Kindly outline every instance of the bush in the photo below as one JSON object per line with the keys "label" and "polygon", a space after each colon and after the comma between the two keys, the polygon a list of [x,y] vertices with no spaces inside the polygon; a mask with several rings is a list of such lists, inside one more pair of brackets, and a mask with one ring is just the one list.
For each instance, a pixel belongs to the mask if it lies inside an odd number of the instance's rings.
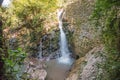
{"label": "bush", "polygon": [[8,57],[7,58],[3,58],[5,65],[4,64],[5,70],[6,68],[5,74],[7,77],[7,79],[12,80],[19,80],[19,78],[22,73],[22,69],[24,60],[26,56],[25,52],[23,52],[21,48],[16,49],[18,50],[8,50]]}
{"label": "bush", "polygon": [[107,58],[106,62],[105,63],[102,68],[106,71],[107,71],[107,72],[109,76],[111,78],[107,80],[115,80],[120,79],[119,75],[120,71],[120,65],[119,67],[120,63],[120,26],[119,28],[120,22],[120,16],[117,16],[120,14],[118,14],[120,10],[119,7],[120,9],[120,1],[118,0],[97,0],[95,6],[94,13],[93,11],[92,19],[94,20],[96,27],[98,27],[102,29],[102,36],[101,34],[103,43],[105,46],[105,48],[107,53],[105,54]]}

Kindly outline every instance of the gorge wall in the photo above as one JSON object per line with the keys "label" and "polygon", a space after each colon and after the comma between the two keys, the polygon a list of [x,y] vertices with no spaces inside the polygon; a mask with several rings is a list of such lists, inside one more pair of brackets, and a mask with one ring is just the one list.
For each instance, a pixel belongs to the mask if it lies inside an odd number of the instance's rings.
{"label": "gorge wall", "polygon": [[98,62],[99,64],[104,63],[105,59],[102,55],[105,53],[104,46],[103,47],[101,40],[100,42],[101,29],[98,28],[96,31],[95,25],[93,25],[91,20],[90,19],[91,16],[94,9],[95,0],[72,0],[71,3],[68,0],[68,5],[67,2],[64,4],[67,4],[66,6],[65,8],[66,14],[64,16],[64,20],[65,18],[68,22],[67,28],[68,30],[71,34],[68,38],[70,45],[72,45],[73,53],[74,53],[79,56],[79,59],[75,61],[75,63],[73,65],[72,69],[71,69],[69,74],[66,80],[100,80],[105,80],[107,79],[107,75],[106,74],[106,79],[104,79],[102,74],[104,74],[105,75],[102,69],[97,66]]}
{"label": "gorge wall", "polygon": [[67,4],[66,10],[66,14],[65,18],[67,19],[70,24],[69,24],[68,28],[73,31],[72,38],[72,43],[70,44],[74,45],[73,48],[76,54],[77,54],[82,57],[82,56],[86,55],[84,54],[86,53],[96,46],[100,44],[99,36],[100,32],[96,32],[96,31],[93,24],[91,24],[91,22],[90,17],[93,11],[94,2],[96,1],[93,0],[80,0],[76,1],[68,5]]}

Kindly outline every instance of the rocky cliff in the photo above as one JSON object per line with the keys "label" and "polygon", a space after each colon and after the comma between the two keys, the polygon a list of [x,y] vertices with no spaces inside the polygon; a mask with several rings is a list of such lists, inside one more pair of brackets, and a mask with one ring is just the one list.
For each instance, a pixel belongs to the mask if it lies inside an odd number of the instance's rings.
{"label": "rocky cliff", "polygon": [[69,39],[71,40],[69,42],[72,46],[73,52],[80,57],[79,58],[79,59],[75,61],[68,77],[66,80],[96,80],[100,79],[101,80],[105,80],[100,76],[104,76],[100,74],[103,73],[100,67],[99,69],[97,65],[98,63],[100,64],[104,62],[105,60],[106,59],[102,56],[100,56],[104,54],[102,53],[105,53],[104,48],[100,40],[101,29],[97,29],[97,32],[96,29],[92,23],[92,20],[91,22],[90,18],[94,9],[95,0],[73,0],[75,1],[68,2],[69,4],[65,3],[67,4],[65,9],[66,13],[64,16],[64,18],[68,21],[69,25],[67,27],[71,34],[72,32],[72,34]]}
{"label": "rocky cliff", "polygon": [[96,31],[93,24],[91,24],[90,17],[93,11],[94,1],[95,0],[79,0],[77,1],[76,1],[68,5],[67,5],[66,9],[66,13],[65,17],[68,21],[70,23],[68,27],[68,28],[72,29],[73,33],[71,37],[72,37],[72,43],[70,44],[74,45],[73,48],[75,53],[80,55],[81,57],[85,55],[85,53],[86,53],[96,46],[97,45],[101,44],[100,43],[99,38],[99,34],[101,33],[97,32]]}

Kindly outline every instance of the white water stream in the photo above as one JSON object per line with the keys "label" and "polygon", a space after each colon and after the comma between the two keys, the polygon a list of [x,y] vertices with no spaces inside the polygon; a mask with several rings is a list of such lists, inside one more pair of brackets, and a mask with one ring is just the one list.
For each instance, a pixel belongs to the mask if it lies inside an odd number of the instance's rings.
{"label": "white water stream", "polygon": [[63,30],[63,24],[62,19],[64,12],[63,8],[62,10],[61,8],[58,12],[58,18],[60,31],[60,50],[62,57],[58,58],[58,61],[61,63],[67,64],[71,64],[73,60],[70,58],[70,52],[68,48],[66,36]]}
{"label": "white water stream", "polygon": [[69,71],[71,67],[71,65],[72,65],[74,60],[70,57],[70,53],[68,48],[66,36],[64,32],[62,27],[63,27],[62,19],[63,13],[64,12],[63,9],[60,9],[58,12],[58,17],[60,32],[60,51],[62,56],[60,58],[51,60],[47,62],[46,63],[48,67],[47,70],[48,76],[47,74],[47,79],[45,80],[65,80],[66,77],[68,72],[69,72]]}

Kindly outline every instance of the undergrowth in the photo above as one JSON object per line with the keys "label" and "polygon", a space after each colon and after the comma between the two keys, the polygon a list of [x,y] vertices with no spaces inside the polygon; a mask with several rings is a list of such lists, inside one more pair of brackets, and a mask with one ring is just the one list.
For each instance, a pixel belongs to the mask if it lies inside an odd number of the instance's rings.
{"label": "undergrowth", "polygon": [[118,0],[97,0],[95,4],[95,8],[91,18],[92,18],[95,25],[95,27],[100,28],[101,28],[102,36],[101,34],[103,44],[105,45],[105,49],[107,53],[105,53],[106,57],[106,59],[105,64],[102,65],[102,69],[106,71],[109,79],[102,78],[102,80],[119,80],[120,78],[119,74],[120,72],[120,14],[119,16],[120,8],[120,1]]}

